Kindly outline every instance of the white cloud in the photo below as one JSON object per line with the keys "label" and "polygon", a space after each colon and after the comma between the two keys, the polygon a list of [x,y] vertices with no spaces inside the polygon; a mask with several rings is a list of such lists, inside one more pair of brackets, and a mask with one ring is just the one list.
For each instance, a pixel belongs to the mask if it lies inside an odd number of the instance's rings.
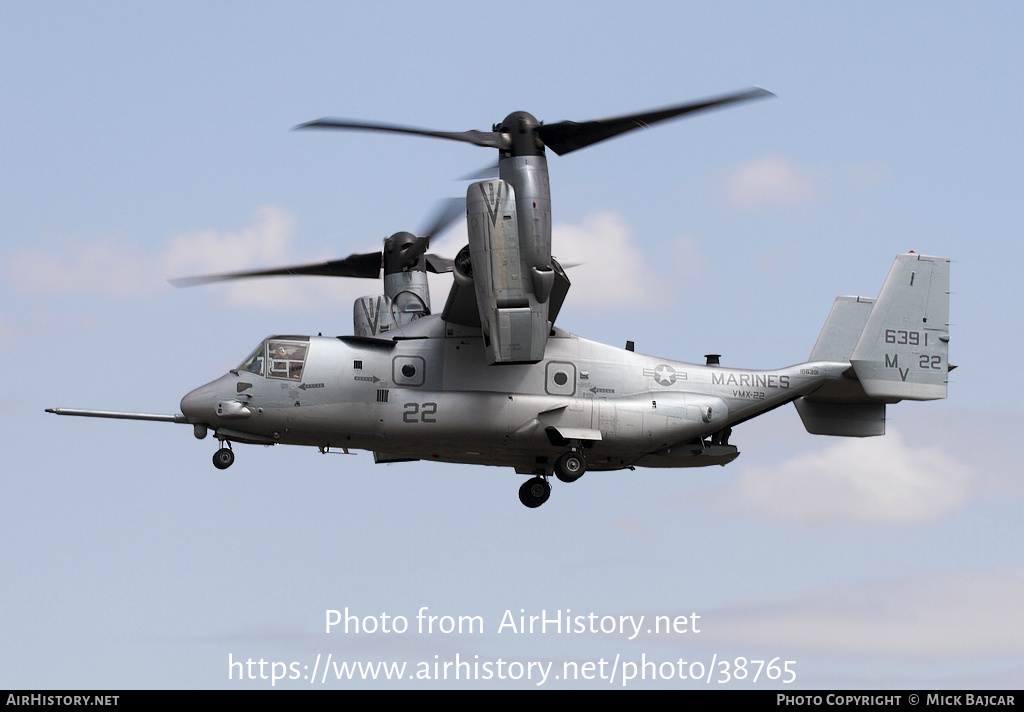
{"label": "white cloud", "polygon": [[85,244],[27,250],[13,256],[7,266],[14,281],[20,288],[30,291],[79,291],[92,290],[118,294],[136,293],[151,287],[159,280],[156,261],[142,253],[135,244],[119,238],[107,238]]}
{"label": "white cloud", "polygon": [[749,467],[743,470],[737,483],[736,498],[741,507],[771,520],[813,525],[831,525],[858,522],[904,523],[934,520],[964,504],[975,477],[974,471],[936,448],[911,448],[895,433],[879,438],[843,440],[822,450],[801,454],[775,467]]}
{"label": "white cloud", "polygon": [[[278,206],[266,205],[256,209],[245,226],[232,232],[209,229],[192,230],[171,235],[162,254],[146,254],[134,243],[124,239],[106,238],[68,248],[27,250],[12,257],[7,265],[17,286],[30,291],[96,292],[120,295],[136,295],[167,288],[166,278],[284,266],[338,258],[346,255],[297,256],[294,247],[297,219],[292,213]],[[243,280],[224,286],[209,286],[204,289],[222,289],[228,303],[271,308],[306,308],[323,303],[352,302],[356,297],[381,290],[380,285],[368,280],[350,280],[284,277]]]}
{"label": "white cloud", "polygon": [[[164,270],[168,275],[180,276],[209,274],[285,266],[338,258],[340,256],[307,258],[296,257],[293,247],[297,221],[292,213],[276,205],[265,205],[256,209],[245,227],[236,232],[224,232],[212,229],[195,230],[171,235],[163,260]],[[320,278],[282,277],[234,281],[224,287],[228,303],[269,308],[287,308],[308,307],[316,303],[335,300],[340,287],[343,294],[356,294],[349,285],[339,285],[343,280],[328,280]]]}
{"label": "white cloud", "polygon": [[899,655],[932,658],[1019,656],[1024,653],[1024,611],[1019,602],[1024,599],[1024,570],[1000,571],[952,571],[915,579],[811,590],[705,614],[715,622],[702,633],[706,642],[740,644],[774,649],[801,648],[808,651],[840,654]]}
{"label": "white cloud", "polygon": [[825,178],[820,170],[798,165],[786,159],[775,156],[769,156],[742,164],[726,180],[726,190],[729,201],[735,207],[741,209],[758,209],[802,206],[813,202],[820,194]]}
{"label": "white cloud", "polygon": [[166,268],[173,274],[196,272],[200,273],[243,270],[251,267],[278,264],[291,258],[290,246],[295,234],[296,217],[288,211],[275,205],[265,205],[255,210],[246,227],[235,233],[225,233],[210,229],[190,231],[173,235],[170,239],[164,261]]}
{"label": "white cloud", "polygon": [[[241,271],[315,262],[347,256],[328,253],[300,255],[296,251],[297,217],[288,210],[271,204],[257,208],[244,226],[231,232],[209,228],[179,232],[169,236],[162,254],[145,254],[137,245],[126,240],[103,239],[65,251],[31,250],[15,256],[8,265],[21,287],[38,291],[91,291],[133,295],[166,288],[165,278]],[[632,230],[622,215],[608,211],[589,215],[579,224],[556,223],[553,227],[553,252],[562,264],[577,265],[568,271],[573,303],[584,308],[642,304],[670,290],[672,284],[699,284],[706,279],[707,262],[694,237],[682,236],[671,248],[671,260],[656,263],[635,244]],[[231,304],[270,308],[310,308],[325,304],[351,304],[356,297],[381,292],[382,285],[369,280],[282,277],[253,279],[203,287]],[[460,219],[434,241],[429,251],[452,259],[466,242],[466,224]],[[433,312],[443,309],[451,282],[450,275],[430,276]],[[358,253],[380,249],[380,245],[365,245]]]}
{"label": "white cloud", "polygon": [[[611,304],[645,302],[651,293],[652,272],[646,256],[633,242],[633,232],[622,215],[609,211],[588,215],[581,224],[555,223],[552,228],[552,254],[563,266],[570,265],[567,271],[571,286],[569,299],[577,306],[603,308]],[[467,242],[467,229],[465,220],[456,221],[442,238],[433,242],[429,251],[452,259]],[[438,312],[443,308],[451,282],[451,276],[430,276],[433,311]],[[685,264],[686,273],[697,277],[705,262],[696,249],[695,242],[683,239],[681,244],[687,257]]]}
{"label": "white cloud", "polygon": [[570,298],[594,306],[605,306],[624,302],[635,304],[646,300],[651,293],[651,274],[646,268],[645,254],[632,243],[632,231],[622,216],[614,212],[606,211],[588,215],[580,226],[557,222],[552,229],[552,252],[561,264],[579,265],[567,272],[572,285]]}
{"label": "white cloud", "polygon": [[[165,277],[243,270],[254,267],[295,263],[290,246],[295,234],[295,216],[278,206],[262,206],[255,211],[247,226],[237,232],[222,232],[211,229],[189,231],[170,236],[163,255],[145,254],[136,243],[121,238],[107,238],[65,247],[23,251],[10,259],[9,268],[19,286],[34,291],[94,291],[118,294],[134,294],[165,287]],[[232,293],[235,297],[244,293],[243,289]]]}
{"label": "white cloud", "polygon": [[[670,291],[669,284],[703,284],[708,274],[708,261],[699,249],[697,239],[687,236],[679,237],[671,248],[671,261],[658,263],[636,245],[632,229],[623,216],[611,210],[588,214],[580,224],[555,223],[552,228],[552,254],[565,267],[572,286],[568,298],[576,309],[605,309],[610,306],[643,304]],[[467,225],[463,219],[455,224],[447,236],[431,245],[431,252],[451,258],[466,244]],[[435,311],[442,309],[451,283],[451,276],[432,277],[430,282]]]}

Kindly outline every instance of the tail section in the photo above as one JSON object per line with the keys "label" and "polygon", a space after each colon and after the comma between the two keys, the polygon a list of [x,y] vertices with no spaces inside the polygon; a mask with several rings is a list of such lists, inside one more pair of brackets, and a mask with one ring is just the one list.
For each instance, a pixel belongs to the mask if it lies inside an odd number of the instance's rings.
{"label": "tail section", "polygon": [[873,399],[894,402],[902,399],[919,400],[941,399],[946,397],[948,376],[949,259],[911,254],[898,255],[850,358],[855,372],[866,394]]}
{"label": "tail section", "polygon": [[841,296],[836,298],[835,302],[810,356],[810,361],[849,361],[871,314],[875,300],[863,297]]}
{"label": "tail section", "polygon": [[838,297],[810,356],[810,361],[850,361],[852,368],[847,379],[827,384],[810,396],[795,400],[795,405],[808,432],[815,434],[860,437],[882,435],[885,431],[885,406],[903,399],[926,400],[946,398],[948,371],[948,319],[949,259],[908,253],[897,257],[878,298]]}

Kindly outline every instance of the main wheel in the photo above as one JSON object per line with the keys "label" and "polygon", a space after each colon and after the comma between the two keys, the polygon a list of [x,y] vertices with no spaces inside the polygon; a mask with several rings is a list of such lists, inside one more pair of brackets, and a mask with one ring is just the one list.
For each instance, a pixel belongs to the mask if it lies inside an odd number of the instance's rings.
{"label": "main wheel", "polygon": [[560,481],[567,482],[573,482],[580,478],[586,471],[586,462],[583,455],[573,450],[562,455],[556,462],[554,469],[555,475]]}
{"label": "main wheel", "polygon": [[550,485],[545,479],[539,476],[536,476],[523,483],[519,491],[519,498],[524,505],[531,508],[536,508],[546,502],[550,495]]}
{"label": "main wheel", "polygon": [[233,451],[226,447],[222,447],[215,452],[213,456],[213,463],[216,468],[222,470],[226,469],[232,465],[234,461],[234,456]]}

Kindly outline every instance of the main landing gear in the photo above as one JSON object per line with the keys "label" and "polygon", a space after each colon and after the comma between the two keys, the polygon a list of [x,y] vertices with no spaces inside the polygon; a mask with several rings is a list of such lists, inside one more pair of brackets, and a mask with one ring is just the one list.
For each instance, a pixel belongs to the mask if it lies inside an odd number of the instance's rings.
{"label": "main landing gear", "polygon": [[573,482],[580,478],[586,471],[586,461],[581,451],[573,450],[562,455],[556,462],[554,468],[554,473],[559,480],[566,483]]}
{"label": "main landing gear", "polygon": [[213,463],[216,468],[222,470],[226,469],[233,464],[235,457],[233,452],[230,448],[230,443],[227,441],[221,441],[221,448],[216,451],[213,456]]}
{"label": "main landing gear", "polygon": [[[573,449],[559,457],[553,468],[555,476],[561,481],[567,483],[577,481],[586,471],[586,460],[581,450]],[[520,488],[519,493],[520,501],[529,508],[536,508],[546,502],[550,496],[551,487],[546,474],[539,474],[527,480]]]}

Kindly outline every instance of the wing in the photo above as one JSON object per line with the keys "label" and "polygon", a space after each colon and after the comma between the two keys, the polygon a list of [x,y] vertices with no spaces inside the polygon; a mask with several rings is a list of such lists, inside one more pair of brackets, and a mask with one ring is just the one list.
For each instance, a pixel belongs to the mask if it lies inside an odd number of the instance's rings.
{"label": "wing", "polygon": [[[477,297],[471,277],[467,277],[467,266],[460,263],[461,254],[455,258],[452,271],[456,275],[441,317],[446,321],[452,323],[475,328],[481,328],[480,314]],[[550,262],[555,273],[554,282],[549,299],[550,303],[549,317],[550,323],[554,324],[571,284],[562,266],[553,257]]]}

